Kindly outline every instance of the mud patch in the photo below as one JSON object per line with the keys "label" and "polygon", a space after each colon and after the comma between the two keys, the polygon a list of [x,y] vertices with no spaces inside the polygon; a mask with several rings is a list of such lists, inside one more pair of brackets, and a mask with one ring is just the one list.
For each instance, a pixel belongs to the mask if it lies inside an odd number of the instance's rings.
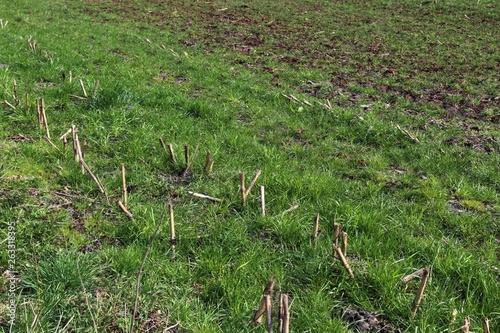
{"label": "mud patch", "polygon": [[343,320],[345,324],[359,332],[369,332],[392,333],[401,333],[401,330],[396,328],[391,324],[383,319],[378,315],[372,312],[367,311],[362,309],[348,307],[344,311]]}
{"label": "mud patch", "polygon": [[[229,60],[257,70],[268,71],[270,67],[275,77],[275,85],[279,86],[282,79],[276,68],[299,70],[304,68],[319,69],[331,76],[331,82],[319,85],[307,83],[297,89],[311,96],[331,99],[344,95],[341,106],[349,106],[366,97],[350,90],[349,85],[371,88],[374,94],[386,96],[390,99],[402,98],[426,108],[430,107],[444,110],[449,120],[459,116],[494,123],[500,122],[500,116],[496,111],[500,106],[500,98],[491,94],[496,89],[493,81],[489,88],[476,88],[480,85],[488,86],[487,82],[480,81],[476,84],[477,78],[493,77],[497,69],[488,56],[478,56],[472,49],[478,45],[463,45],[439,42],[431,39],[422,42],[420,37],[411,37],[409,41],[388,32],[413,31],[416,24],[424,35],[428,31],[435,31],[435,25],[424,25],[431,13],[409,7],[392,7],[372,5],[368,10],[356,2],[348,6],[340,2],[324,5],[303,3],[292,6],[254,1],[239,5],[235,5],[220,1],[206,2],[192,2],[169,0],[167,11],[164,1],[156,0],[129,1],[115,0],[96,1],[86,0],[84,8],[79,10],[102,21],[101,13],[110,13],[123,20],[146,23],[179,33],[179,43],[211,53],[214,49],[223,49],[241,54],[235,57],[228,55]],[[488,31],[492,20],[482,20],[480,25],[474,27],[478,35]],[[404,26],[393,26],[394,22],[378,22],[373,18],[380,15],[386,15]],[[464,57],[474,53],[474,62],[463,63],[456,50],[457,46],[461,48]],[[412,78],[424,74],[433,77],[424,85],[421,78]],[[470,7],[471,12],[477,11],[477,17],[488,15],[475,7]],[[435,56],[429,56],[438,46],[444,50]],[[380,28],[382,33],[371,31],[372,23]],[[442,19],[452,12],[435,12]],[[404,42],[405,50],[397,49]],[[468,92],[470,87],[475,87],[473,93]]]}
{"label": "mud patch", "polygon": [[443,143],[452,146],[459,146],[471,148],[480,151],[490,154],[491,153],[500,151],[500,140],[491,136],[487,136],[479,134],[468,134],[464,136],[454,136]]}

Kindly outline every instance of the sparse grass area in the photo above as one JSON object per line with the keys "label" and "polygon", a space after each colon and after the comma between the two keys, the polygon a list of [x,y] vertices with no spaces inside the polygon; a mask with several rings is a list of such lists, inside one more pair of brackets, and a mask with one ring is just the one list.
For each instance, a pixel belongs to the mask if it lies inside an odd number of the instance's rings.
{"label": "sparse grass area", "polygon": [[[470,317],[473,331],[481,332],[481,320],[488,316],[493,333],[500,328],[500,193],[500,163],[499,8],[495,1],[378,1],[212,1],[87,1],[68,3],[53,0],[40,2],[22,1],[0,10],[0,98],[15,106],[0,105],[0,190],[1,232],[0,329],[5,332],[161,332],[179,322],[168,332],[265,332],[265,325],[248,325],[269,277],[275,278],[274,304],[280,289],[291,298],[291,332],[356,332],[342,320],[349,307],[374,313],[391,325],[386,332],[454,332]],[[109,205],[90,176],[82,173],[70,147],[64,149],[58,138],[74,124],[87,146],[84,160],[103,183],[111,200]],[[356,277],[352,280],[332,251],[334,221],[341,224],[349,239],[347,256]],[[400,278],[428,265],[432,272],[418,312],[412,317],[411,308],[420,280],[399,284]],[[142,271],[135,327],[130,327],[138,271],[158,223],[163,223]],[[49,144],[37,122],[35,99],[43,97],[52,140],[60,151]],[[13,267],[17,271],[15,327],[9,327],[9,273]],[[244,172],[248,183],[257,169],[263,170],[244,207],[241,201],[239,172]],[[127,171],[128,207],[135,220],[129,220],[115,202],[122,199],[120,165],[124,163]],[[170,242],[166,202],[174,205],[178,244],[173,251]],[[9,226],[15,225],[15,265],[7,252]],[[320,213],[320,234],[315,247],[311,238],[315,213]],[[262,184],[266,190],[266,216],[261,216],[258,188]],[[173,162],[157,139],[173,144],[178,162]],[[189,190],[222,199],[220,204],[188,195]],[[208,149],[214,158],[213,172],[203,172]],[[184,145],[190,145],[191,166],[185,174]],[[79,83],[81,78],[90,97],[84,99]],[[14,99],[13,80],[17,82],[18,105]],[[27,40],[37,42],[36,51],[29,49]],[[100,85],[92,98],[95,81]]]}

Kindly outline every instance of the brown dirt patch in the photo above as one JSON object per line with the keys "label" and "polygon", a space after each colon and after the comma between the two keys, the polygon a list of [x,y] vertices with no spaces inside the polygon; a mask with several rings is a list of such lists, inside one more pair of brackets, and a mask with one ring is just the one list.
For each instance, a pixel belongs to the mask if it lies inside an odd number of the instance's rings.
{"label": "brown dirt patch", "polygon": [[346,308],[343,317],[344,322],[355,329],[360,332],[370,332],[393,333],[400,333],[401,331],[386,321],[382,319],[379,315],[362,309],[350,308]]}
{"label": "brown dirt patch", "polygon": [[[484,47],[464,35],[464,31],[478,35],[493,28],[496,17],[489,11],[470,8],[469,14],[471,22],[456,22],[455,12],[464,9],[458,6],[420,6],[416,12],[409,7],[391,7],[386,4],[345,3],[340,1],[322,4],[314,3],[288,4],[281,2],[263,4],[259,1],[238,5],[221,1],[201,2],[146,0],[141,1],[123,0],[110,0],[104,1],[86,0],[83,11],[99,20],[101,13],[112,13],[121,19],[150,24],[178,33],[182,44],[209,52],[223,48],[230,52],[237,52],[245,57],[232,60],[251,68],[272,72],[277,86],[281,85],[279,67],[295,69],[304,68],[319,69],[330,75],[330,82],[321,86],[301,85],[298,89],[314,97],[334,99],[341,94],[351,96],[341,106],[357,103],[361,94],[350,91],[350,85],[374,88],[374,97],[361,95],[365,99],[374,99],[383,96],[394,99],[400,98],[422,105],[444,110],[446,118],[453,119],[458,116],[485,122],[499,123],[500,98],[491,94],[496,89],[475,88],[500,71],[497,63],[490,61],[495,53],[486,40]],[[415,35],[415,30],[434,37],[425,39]],[[455,34],[452,43],[446,33]],[[473,93],[469,92],[467,86],[476,89]],[[488,81],[497,86],[498,81]]]}

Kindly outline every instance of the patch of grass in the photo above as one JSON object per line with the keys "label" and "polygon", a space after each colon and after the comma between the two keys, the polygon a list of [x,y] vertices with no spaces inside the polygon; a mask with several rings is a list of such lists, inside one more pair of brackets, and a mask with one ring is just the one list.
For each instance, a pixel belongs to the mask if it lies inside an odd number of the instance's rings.
{"label": "patch of grass", "polygon": [[[11,103],[0,106],[0,204],[2,225],[16,224],[16,262],[12,267],[6,250],[0,254],[0,269],[17,273],[15,332],[59,331],[74,332],[98,330],[103,332],[160,331],[179,322],[176,332],[261,332],[265,327],[248,325],[269,277],[275,277],[276,289],[290,294],[292,332],[349,332],[357,330],[342,320],[347,307],[368,310],[404,332],[441,332],[457,330],[468,316],[477,332],[482,318],[488,316],[492,328],[500,327],[498,266],[500,231],[497,220],[500,208],[498,100],[498,5],[493,1],[469,2],[385,1],[300,1],[292,5],[282,1],[159,2],[154,0],[87,1],[71,4],[18,2],[1,13],[9,23],[0,30],[0,99]],[[71,140],[65,150],[58,138],[73,125],[86,144],[85,161],[107,189],[109,205],[95,183],[74,160]],[[349,238],[347,256],[356,277],[351,279],[332,251],[334,221],[340,223]],[[418,279],[402,285],[399,278],[428,265],[432,274],[416,317],[411,315],[411,305],[419,284]],[[158,222],[163,226],[144,265],[134,328],[129,327],[134,303],[137,273]],[[43,98],[54,148],[47,142],[45,129],[38,126],[35,105],[36,98]],[[257,168],[263,171],[243,206],[240,195],[239,172],[245,172],[247,185]],[[121,163],[125,163],[131,221],[115,203],[122,199]],[[8,273],[1,278],[0,318],[9,316]],[[178,244],[171,248],[166,203],[173,203]],[[321,233],[315,246],[311,239],[313,218],[319,211]],[[219,204],[188,195],[189,190],[223,199]],[[261,214],[258,186],[265,185],[266,217]],[[173,145],[176,161],[159,145],[159,138]],[[208,149],[215,163],[209,174],[204,169]],[[184,145],[189,144],[190,164],[186,171]],[[8,321],[0,319],[1,330],[10,331]],[[1,239],[7,240],[8,228],[1,228]],[[82,80],[88,96],[83,99]]]}

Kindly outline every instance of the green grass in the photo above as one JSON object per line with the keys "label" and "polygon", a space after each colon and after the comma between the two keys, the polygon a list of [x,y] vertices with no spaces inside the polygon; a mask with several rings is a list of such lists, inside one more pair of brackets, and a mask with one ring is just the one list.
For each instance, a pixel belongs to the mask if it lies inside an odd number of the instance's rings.
{"label": "green grass", "polygon": [[[493,333],[500,327],[500,268],[499,85],[499,13],[496,1],[408,1],[404,4],[387,0],[365,1],[252,1],[186,2],[88,0],[70,4],[53,0],[40,3],[21,1],[0,10],[0,99],[15,105],[12,82],[16,79],[19,102],[15,109],[0,105],[0,186],[1,236],[0,271],[11,270],[7,249],[8,223],[16,223],[17,310],[14,328],[0,318],[0,331],[9,332],[160,332],[179,321],[177,332],[265,332],[265,326],[248,325],[270,276],[276,280],[274,303],[279,289],[291,297],[291,332],[356,332],[341,320],[347,306],[376,313],[403,332],[455,332],[469,316],[474,331],[481,331],[481,320],[488,316]],[[111,200],[109,205],[88,173],[83,175],[70,147],[64,150],[58,138],[74,124],[81,140],[87,140],[86,162],[103,183]],[[349,238],[348,256],[356,278],[352,279],[332,253],[333,221],[340,223]],[[417,316],[411,315],[411,307],[419,280],[401,286],[398,279],[428,265],[432,272]],[[135,328],[130,327],[138,271],[158,222],[163,224],[142,271]],[[128,207],[136,220],[130,221],[115,203],[122,199],[120,164],[125,163],[130,191]],[[45,130],[38,127],[34,99],[43,97],[52,139],[60,152],[45,140]],[[239,172],[245,172],[248,183],[258,168],[263,172],[243,207],[239,192]],[[8,319],[9,286],[7,273],[0,280],[0,317]],[[173,203],[179,244],[171,249],[166,202]],[[315,247],[311,240],[313,217],[319,212],[321,233]],[[184,144],[190,144],[191,164],[188,174],[182,178]],[[177,159],[175,164],[159,144],[158,138],[173,144]],[[258,188],[265,185],[267,216],[261,216]],[[190,196],[188,190],[223,199],[218,204]],[[215,159],[212,173],[203,172],[207,149]],[[79,80],[84,82],[89,98],[82,100],[71,95],[82,96]],[[38,42],[35,53],[28,46],[28,37]],[[92,98],[95,80],[100,86]]]}

